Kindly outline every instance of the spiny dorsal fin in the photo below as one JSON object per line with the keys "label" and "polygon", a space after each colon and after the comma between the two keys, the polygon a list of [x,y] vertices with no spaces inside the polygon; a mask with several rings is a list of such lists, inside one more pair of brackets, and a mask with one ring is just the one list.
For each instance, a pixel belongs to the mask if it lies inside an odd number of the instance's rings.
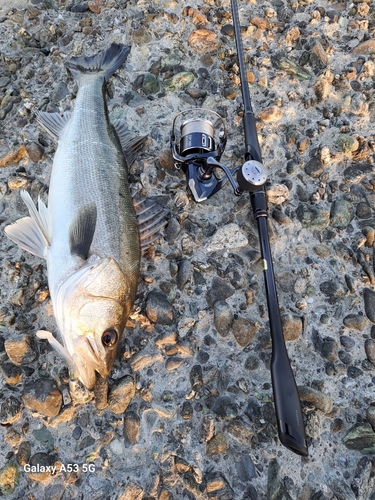
{"label": "spiny dorsal fin", "polygon": [[153,242],[161,237],[160,230],[168,223],[167,216],[169,214],[169,210],[163,207],[158,203],[155,200],[143,198],[139,193],[132,193],[133,199],[133,203],[137,218],[139,228],[141,248],[143,252],[147,250]]}
{"label": "spiny dorsal fin", "polygon": [[89,252],[92,242],[96,226],[97,214],[97,209],[96,204],[92,202],[80,209],[74,218],[69,229],[69,241],[71,254],[80,256],[82,259],[87,260]]}
{"label": "spiny dorsal fin", "polygon": [[142,149],[148,137],[146,136],[141,137],[132,133],[127,130],[127,126],[125,121],[121,119],[116,119],[112,121],[112,123],[115,129],[121,144],[122,149],[127,162],[127,166],[130,167],[133,162]]}
{"label": "spiny dorsal fin", "polygon": [[46,251],[51,242],[51,236],[48,209],[39,196],[38,201],[38,210],[28,192],[22,189],[21,196],[29,211],[30,217],[25,217],[18,220],[4,229],[6,235],[21,248],[29,252],[42,258],[46,258]]}
{"label": "spiny dorsal fin", "polygon": [[53,139],[57,142],[60,136],[62,131],[67,123],[71,117],[71,113],[67,112],[62,116],[58,113],[37,112],[36,116],[38,123],[51,135]]}

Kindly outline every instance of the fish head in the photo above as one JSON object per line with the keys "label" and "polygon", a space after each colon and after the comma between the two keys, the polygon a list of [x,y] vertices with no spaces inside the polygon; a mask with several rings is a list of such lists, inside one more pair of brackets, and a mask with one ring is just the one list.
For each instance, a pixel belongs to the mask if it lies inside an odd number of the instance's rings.
{"label": "fish head", "polygon": [[97,371],[103,378],[107,378],[112,369],[120,339],[132,306],[133,296],[129,281],[113,258],[103,258],[90,265],[86,265],[75,273],[63,283],[59,290],[57,298],[56,317],[67,350],[73,362],[73,369],[75,374],[87,389],[94,389]]}

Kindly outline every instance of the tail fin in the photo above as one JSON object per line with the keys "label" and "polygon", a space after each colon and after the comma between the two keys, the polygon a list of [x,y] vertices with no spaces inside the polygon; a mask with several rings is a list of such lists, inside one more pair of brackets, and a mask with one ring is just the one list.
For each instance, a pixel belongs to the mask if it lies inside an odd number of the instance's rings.
{"label": "tail fin", "polygon": [[82,74],[104,72],[107,82],[112,75],[125,61],[132,47],[125,47],[124,45],[112,43],[109,48],[91,57],[73,57],[66,61],[65,66],[71,71],[78,84]]}

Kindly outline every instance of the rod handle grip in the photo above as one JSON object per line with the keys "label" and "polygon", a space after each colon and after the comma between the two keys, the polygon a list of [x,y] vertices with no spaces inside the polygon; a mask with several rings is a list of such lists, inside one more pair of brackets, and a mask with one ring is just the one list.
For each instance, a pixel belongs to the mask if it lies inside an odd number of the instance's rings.
{"label": "rod handle grip", "polygon": [[298,390],[286,350],[285,343],[280,341],[275,343],[273,347],[273,353],[271,365],[271,372],[276,414],[279,438],[282,444],[292,451],[303,456],[307,456],[308,450],[299,395]]}

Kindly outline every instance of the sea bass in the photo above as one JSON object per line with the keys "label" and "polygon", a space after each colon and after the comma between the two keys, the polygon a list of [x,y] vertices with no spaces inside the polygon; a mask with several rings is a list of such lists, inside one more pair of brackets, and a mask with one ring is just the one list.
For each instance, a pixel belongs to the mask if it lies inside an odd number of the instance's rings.
{"label": "sea bass", "polygon": [[126,131],[126,125],[122,121],[110,122],[105,97],[105,85],[109,78],[125,61],[131,48],[113,43],[108,49],[92,57],[72,57],[65,64],[77,81],[78,91],[73,112],[61,116],[57,113],[38,113],[38,120],[58,141],[52,169],[47,207],[39,198],[37,208],[26,190],[20,193],[31,215],[5,227],[7,236],[25,250],[46,259],[49,289],[57,325],[63,339],[64,347],[48,332],[38,332],[39,337],[48,339],[53,347],[65,358],[77,378],[90,390],[95,386],[96,372],[106,379],[112,369],[118,345],[136,296],[142,244],[147,245],[161,226],[164,214],[152,204],[136,200],[136,208],[143,224],[140,239],[137,218],[128,182],[128,168],[145,140]]}

